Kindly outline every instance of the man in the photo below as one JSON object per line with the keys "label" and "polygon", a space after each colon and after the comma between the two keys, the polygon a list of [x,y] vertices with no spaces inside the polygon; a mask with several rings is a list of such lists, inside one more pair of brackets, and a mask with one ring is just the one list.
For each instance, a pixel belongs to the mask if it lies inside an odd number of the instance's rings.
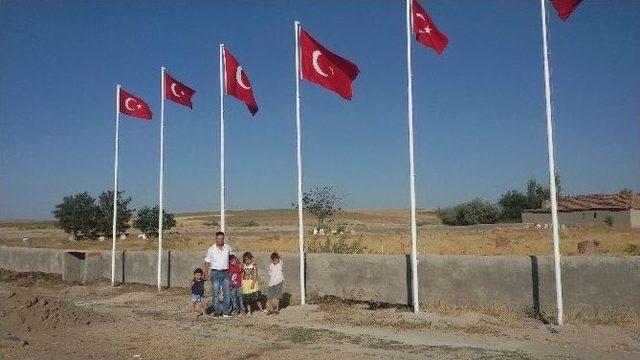
{"label": "man", "polygon": [[[230,311],[230,289],[228,269],[229,269],[229,256],[233,251],[230,245],[225,244],[225,233],[219,230],[215,235],[215,244],[208,249],[204,260],[204,268],[205,278],[210,276],[212,284],[212,295],[213,315],[222,313],[223,318],[229,317]],[[223,301],[223,308],[220,310],[219,293],[222,289]]]}

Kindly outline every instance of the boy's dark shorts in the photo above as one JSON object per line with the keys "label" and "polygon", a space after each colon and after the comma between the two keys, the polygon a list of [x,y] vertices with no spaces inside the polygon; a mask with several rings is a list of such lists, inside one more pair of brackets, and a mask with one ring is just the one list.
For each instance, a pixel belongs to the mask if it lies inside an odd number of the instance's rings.
{"label": "boy's dark shorts", "polygon": [[243,301],[245,304],[248,303],[252,303],[260,301],[261,297],[261,293],[260,290],[255,291],[255,292],[247,294],[243,294]]}

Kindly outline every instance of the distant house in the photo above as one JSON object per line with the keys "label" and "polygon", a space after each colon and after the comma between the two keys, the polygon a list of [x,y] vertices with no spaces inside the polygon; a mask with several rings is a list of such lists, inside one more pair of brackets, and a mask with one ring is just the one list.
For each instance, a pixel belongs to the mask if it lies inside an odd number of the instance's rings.
{"label": "distant house", "polygon": [[[629,193],[627,194],[595,194],[561,197],[558,200],[558,213],[559,223],[567,225],[586,224],[601,224],[605,222],[611,221],[613,226],[625,228],[640,228],[640,194]],[[541,209],[524,210],[521,214],[523,223],[547,224],[551,224],[550,204],[547,200]]]}

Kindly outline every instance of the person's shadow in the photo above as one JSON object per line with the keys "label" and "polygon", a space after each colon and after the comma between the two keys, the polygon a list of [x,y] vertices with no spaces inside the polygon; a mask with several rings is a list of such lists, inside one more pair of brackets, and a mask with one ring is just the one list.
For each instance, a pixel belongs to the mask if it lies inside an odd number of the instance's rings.
{"label": "person's shadow", "polygon": [[282,299],[280,301],[280,308],[282,309],[287,307],[290,306],[291,300],[291,294],[287,292],[284,292],[283,295]]}
{"label": "person's shadow", "polygon": [[[279,307],[281,309],[283,309],[291,305],[291,294],[287,292],[284,292],[283,295],[282,299],[280,300]],[[266,309],[267,297],[266,295],[262,294],[260,298],[260,302],[264,309]]]}

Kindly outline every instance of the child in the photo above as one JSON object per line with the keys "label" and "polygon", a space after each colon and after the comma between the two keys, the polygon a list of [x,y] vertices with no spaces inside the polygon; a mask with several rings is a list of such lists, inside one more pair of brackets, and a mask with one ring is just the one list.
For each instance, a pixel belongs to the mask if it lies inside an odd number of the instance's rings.
{"label": "child", "polygon": [[200,268],[196,268],[193,273],[194,277],[191,282],[191,286],[190,309],[198,314],[195,317],[199,316],[204,315],[205,308],[204,303],[204,285],[205,281],[203,277],[203,270]]}
{"label": "child", "polygon": [[253,255],[249,252],[245,252],[243,255],[243,262],[244,264],[242,280],[242,289],[244,304],[247,309],[247,314],[253,314],[256,307],[261,312],[263,311],[260,297],[261,299],[258,283],[258,269],[253,260]]}
{"label": "child", "polygon": [[269,282],[267,306],[267,314],[279,314],[279,303],[282,298],[283,292],[283,284],[284,280],[282,268],[283,267],[283,263],[278,253],[275,252],[271,254],[272,262],[269,267],[269,274],[270,278]]}
{"label": "child", "polygon": [[243,267],[238,260],[235,254],[230,254],[229,259],[230,292],[231,306],[231,314],[240,316],[244,314],[243,296],[242,285],[242,279],[244,270]]}

